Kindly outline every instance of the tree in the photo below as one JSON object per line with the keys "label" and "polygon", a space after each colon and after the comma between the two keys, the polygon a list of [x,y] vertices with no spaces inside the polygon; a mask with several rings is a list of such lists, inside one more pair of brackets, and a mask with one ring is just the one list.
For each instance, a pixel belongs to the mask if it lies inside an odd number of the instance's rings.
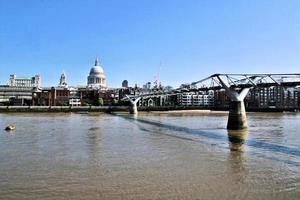
{"label": "tree", "polygon": [[117,99],[113,99],[112,101],[112,105],[115,106],[119,104],[118,100]]}
{"label": "tree", "polygon": [[98,105],[99,106],[103,106],[104,104],[103,98],[99,98],[97,103]]}

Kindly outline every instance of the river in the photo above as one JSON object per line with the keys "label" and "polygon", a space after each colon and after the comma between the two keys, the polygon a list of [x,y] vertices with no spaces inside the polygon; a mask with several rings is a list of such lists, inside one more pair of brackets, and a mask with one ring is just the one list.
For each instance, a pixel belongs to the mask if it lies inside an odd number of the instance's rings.
{"label": "river", "polygon": [[[94,114],[54,113],[40,114],[20,113],[0,114],[0,182],[0,199],[53,199],[57,200],[65,199],[188,199],[300,199],[300,113],[247,113],[249,129],[242,131],[229,131],[225,129],[227,121],[227,114],[214,112],[208,113],[177,113],[140,113],[136,117],[126,114]],[[3,130],[7,124],[13,124],[17,127],[15,131],[7,132]]]}

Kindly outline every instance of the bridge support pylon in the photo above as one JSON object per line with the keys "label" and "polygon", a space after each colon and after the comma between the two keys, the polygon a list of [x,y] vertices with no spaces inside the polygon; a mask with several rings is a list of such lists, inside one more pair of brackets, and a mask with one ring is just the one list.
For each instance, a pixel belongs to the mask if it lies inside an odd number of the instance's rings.
{"label": "bridge support pylon", "polygon": [[228,120],[227,125],[227,129],[232,130],[238,130],[247,128],[247,119],[246,115],[245,106],[243,101],[231,101],[230,104]]}
{"label": "bridge support pylon", "polygon": [[217,77],[222,85],[225,89],[226,93],[230,98],[231,99],[229,111],[229,115],[227,125],[227,129],[232,130],[239,130],[247,128],[247,120],[244,99],[249,91],[251,89],[249,88],[243,88],[239,93],[233,89],[228,87],[218,75]]}
{"label": "bridge support pylon", "polygon": [[130,114],[132,114],[137,115],[138,113],[137,104],[140,99],[140,97],[139,97],[134,100],[133,100],[128,97],[129,100],[131,105],[130,104],[129,110]]}
{"label": "bridge support pylon", "polygon": [[138,114],[137,105],[135,104],[131,104],[130,108],[129,109],[130,114]]}

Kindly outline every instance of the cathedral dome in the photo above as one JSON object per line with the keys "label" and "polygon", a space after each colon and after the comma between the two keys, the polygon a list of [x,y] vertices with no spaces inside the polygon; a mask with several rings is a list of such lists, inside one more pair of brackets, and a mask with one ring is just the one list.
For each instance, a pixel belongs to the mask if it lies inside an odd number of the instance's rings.
{"label": "cathedral dome", "polygon": [[90,70],[90,72],[88,78],[88,86],[93,87],[101,88],[105,88],[106,86],[106,82],[103,68],[100,66],[98,58],[96,58],[95,63],[95,64]]}
{"label": "cathedral dome", "polygon": [[104,72],[101,66],[93,66],[90,71],[90,75],[94,75],[103,74]]}
{"label": "cathedral dome", "polygon": [[95,63],[95,65],[91,68],[90,73],[90,75],[93,75],[104,74],[104,72],[101,66],[100,66],[98,58],[96,58]]}

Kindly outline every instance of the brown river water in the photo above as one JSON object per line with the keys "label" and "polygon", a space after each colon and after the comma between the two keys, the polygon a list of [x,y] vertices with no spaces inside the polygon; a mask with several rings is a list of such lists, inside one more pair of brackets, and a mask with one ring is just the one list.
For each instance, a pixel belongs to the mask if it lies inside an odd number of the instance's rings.
{"label": "brown river water", "polygon": [[[227,113],[141,113],[136,117],[126,114],[74,114],[70,113],[44,114],[17,113],[13,114],[0,114],[0,199],[56,199],[169,199],[289,199],[300,199],[300,113],[247,113],[249,129],[242,131],[229,131],[225,129],[227,121]],[[13,124],[17,127],[15,131],[7,132],[3,130],[7,124]]]}

